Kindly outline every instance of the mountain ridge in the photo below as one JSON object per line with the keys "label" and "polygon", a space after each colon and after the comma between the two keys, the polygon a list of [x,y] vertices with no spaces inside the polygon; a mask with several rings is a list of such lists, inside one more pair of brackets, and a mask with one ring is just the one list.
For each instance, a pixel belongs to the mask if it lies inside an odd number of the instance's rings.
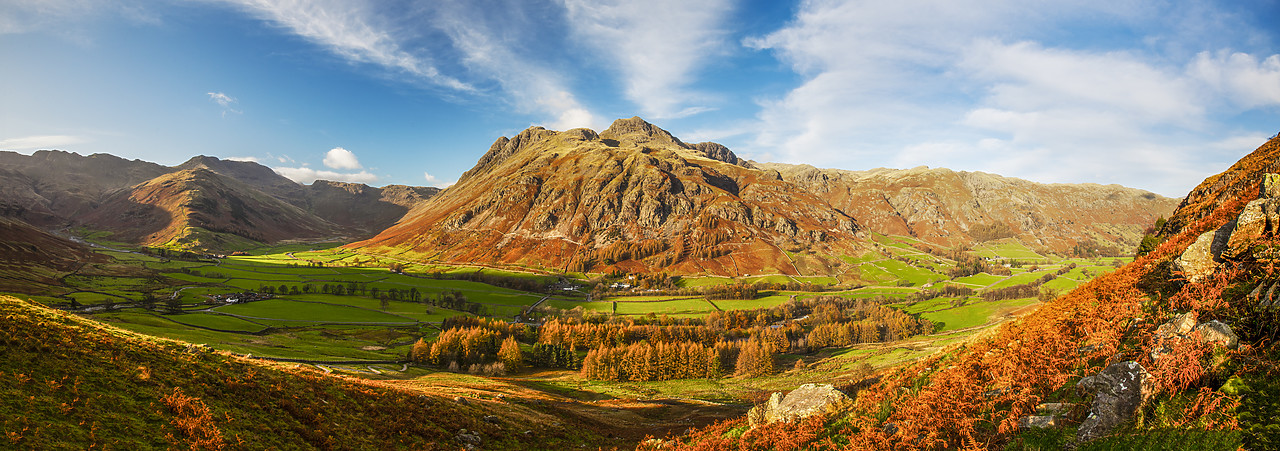
{"label": "mountain ridge", "polygon": [[[44,227],[93,226],[116,234],[115,239],[150,245],[174,243],[200,250],[225,250],[262,241],[371,236],[396,222],[415,204],[439,192],[436,188],[389,185],[379,188],[361,184],[319,180],[310,185],[301,185],[256,162],[225,160],[200,154],[177,166],[169,167],[139,160],[127,160],[107,154],[83,156],[73,152],[41,150],[29,156],[11,152],[0,152],[0,214]],[[248,213],[223,202],[223,213],[252,214],[266,226],[250,226],[242,216],[236,226],[220,221],[217,207],[203,212],[178,207],[188,202],[187,193],[172,188],[183,177],[188,188],[212,184],[214,192],[234,187],[234,201],[257,199]],[[212,206],[228,200],[203,197],[197,205]],[[193,230],[204,238],[182,238]],[[222,231],[207,233],[206,225]],[[283,216],[279,222],[268,218],[273,215]]]}
{"label": "mountain ridge", "polygon": [[815,197],[765,173],[712,158],[661,129],[638,118],[620,119],[599,135],[587,128],[558,132],[532,126],[511,138],[499,138],[460,181],[410,212],[402,222],[375,237],[350,247],[416,254],[446,261],[530,265],[569,271],[598,270],[644,271],[669,269],[681,272],[732,275],[765,271],[797,275],[819,269],[826,273],[837,261],[821,255],[795,262],[778,245],[823,243],[820,247],[847,246],[859,228],[855,219],[828,207],[804,209],[799,206],[821,204]]}

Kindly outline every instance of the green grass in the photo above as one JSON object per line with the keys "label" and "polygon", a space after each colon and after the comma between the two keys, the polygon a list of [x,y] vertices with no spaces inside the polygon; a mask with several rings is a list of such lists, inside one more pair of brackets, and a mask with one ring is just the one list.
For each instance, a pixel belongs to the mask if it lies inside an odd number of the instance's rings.
{"label": "green grass", "polygon": [[710,301],[723,310],[747,310],[773,307],[787,302],[792,297],[788,294],[776,294],[778,295],[766,296],[750,300],[718,300]]}
{"label": "green grass", "polygon": [[170,315],[165,317],[175,322],[209,328],[227,331],[246,332],[259,332],[266,328],[266,326],[230,316],[220,315],[209,313],[192,313],[190,314]]}
{"label": "green grass", "polygon": [[708,313],[715,309],[703,299],[687,299],[683,300],[678,300],[658,302],[617,302],[617,314],[638,315],[651,313],[662,314],[689,313]]}
{"label": "green grass", "polygon": [[742,279],[743,283],[751,284],[760,283],[788,284],[796,281],[789,276],[783,275],[769,275],[763,276],[745,277]]}
{"label": "green grass", "polygon": [[1026,261],[1046,261],[1047,257],[1042,256],[1024,245],[1018,240],[1012,238],[1008,238],[980,244],[974,247],[972,252],[980,257],[1014,259]]}
{"label": "green grass", "polygon": [[1039,279],[1047,274],[1053,274],[1053,271],[1047,270],[1043,270],[1035,272],[1025,272],[1007,277],[995,284],[988,287],[991,289],[1007,287],[1017,285],[1026,284]]}
{"label": "green grass", "polygon": [[1008,276],[999,276],[986,273],[980,273],[974,275],[962,277],[954,279],[954,282],[970,285],[977,287],[985,287],[1001,281]]}
{"label": "green grass", "polygon": [[1037,303],[1035,298],[989,302],[978,301],[968,303],[960,307],[921,314],[922,317],[931,321],[943,323],[943,327],[938,332],[942,332],[979,326],[990,321],[994,315],[999,314]]}
{"label": "green grass", "polygon": [[725,285],[734,283],[734,280],[726,277],[682,277],[679,282],[679,286],[683,287],[692,288],[707,286]]}
{"label": "green grass", "polygon": [[305,322],[381,322],[400,323],[411,322],[411,319],[386,313],[347,306],[312,302],[303,302],[284,299],[271,299],[262,301],[216,307],[213,311],[223,313],[270,320],[271,323]]}

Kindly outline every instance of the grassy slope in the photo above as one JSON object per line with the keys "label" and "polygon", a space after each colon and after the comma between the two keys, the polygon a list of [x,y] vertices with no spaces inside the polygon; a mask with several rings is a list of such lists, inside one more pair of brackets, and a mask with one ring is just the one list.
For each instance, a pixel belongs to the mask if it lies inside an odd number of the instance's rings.
{"label": "grassy slope", "polygon": [[[487,449],[541,448],[560,449],[583,443],[601,443],[589,429],[530,424],[526,418],[515,417],[517,409],[476,402],[462,405],[436,395],[396,388],[382,383],[327,376],[314,371],[281,369],[210,352],[188,352],[186,343],[138,335],[9,297],[0,297],[0,431],[0,448],[35,449],[81,449],[101,447],[119,449],[178,448],[279,449],[341,448],[346,449],[457,449],[456,432],[462,428],[479,432]],[[484,415],[499,415],[497,425],[483,420]],[[527,436],[521,432],[532,427],[540,433]]]}
{"label": "grassy slope", "polygon": [[[1177,257],[1198,235],[1234,218],[1243,206],[1243,199],[1219,206],[1213,214],[1188,227],[1149,254],[1116,271],[1099,277],[1016,322],[1008,323],[986,339],[965,344],[886,375],[878,383],[858,393],[856,404],[846,416],[794,424],[776,424],[744,434],[745,420],[725,422],[699,431],[664,449],[764,449],[774,447],[821,447],[839,449],[983,449],[1025,445],[1016,425],[1021,416],[1033,414],[1039,402],[1084,402],[1071,389],[1081,377],[1096,373],[1111,362],[1138,359],[1161,385],[1176,381],[1184,364],[1152,365],[1145,337],[1169,315],[1165,312],[1153,322],[1134,320],[1151,313],[1148,295],[1138,288],[1141,280],[1151,280],[1162,263]],[[1221,441],[1222,450],[1238,447],[1240,435],[1229,431],[1207,435],[1194,429],[1230,428],[1235,419],[1220,417],[1222,407],[1194,409],[1216,399],[1230,404],[1232,397],[1206,386],[1197,399],[1194,384],[1185,391],[1162,392],[1147,405],[1152,415],[1145,427],[1165,427],[1156,450],[1195,437]],[[1201,300],[1214,289],[1202,284],[1186,284],[1175,297]],[[1122,442],[1114,448],[1114,441],[1105,440],[1082,449],[1131,449],[1134,443]],[[1063,446],[1072,429],[1067,429],[1042,448],[1032,447],[1026,449],[1055,449]]]}

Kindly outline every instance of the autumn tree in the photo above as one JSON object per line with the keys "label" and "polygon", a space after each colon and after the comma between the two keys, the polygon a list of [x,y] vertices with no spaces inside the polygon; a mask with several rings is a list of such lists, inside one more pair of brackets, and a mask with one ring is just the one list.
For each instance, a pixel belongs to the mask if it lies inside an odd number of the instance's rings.
{"label": "autumn tree", "polygon": [[497,355],[499,361],[505,365],[507,371],[515,372],[521,369],[523,365],[523,355],[518,343],[514,337],[508,336],[502,343]]}

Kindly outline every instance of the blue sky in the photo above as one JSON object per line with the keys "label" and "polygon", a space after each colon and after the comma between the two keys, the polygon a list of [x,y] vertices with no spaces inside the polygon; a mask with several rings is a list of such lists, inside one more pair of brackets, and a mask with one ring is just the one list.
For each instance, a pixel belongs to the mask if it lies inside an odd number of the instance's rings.
{"label": "blue sky", "polygon": [[1280,6],[1275,1],[1003,0],[891,1],[526,1],[193,0],[188,1],[0,0],[0,148],[28,153],[40,148],[107,154],[174,165],[198,154],[257,161],[305,184],[316,178],[369,183],[445,186],[473,165],[495,139],[538,124],[558,131],[579,126],[602,130],[615,118],[639,115],[690,142],[717,141],[747,158],[854,170],[924,165],[1001,174],[1043,182],[1119,183],[1177,197],[1280,132]]}

